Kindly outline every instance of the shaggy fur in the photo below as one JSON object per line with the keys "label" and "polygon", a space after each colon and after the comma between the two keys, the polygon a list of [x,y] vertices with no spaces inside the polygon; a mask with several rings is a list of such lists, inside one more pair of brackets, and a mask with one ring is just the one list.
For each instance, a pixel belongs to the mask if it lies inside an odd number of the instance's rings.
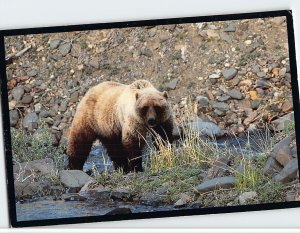
{"label": "shaggy fur", "polygon": [[153,87],[151,83],[145,80],[138,80],[129,85],[125,85],[114,82],[104,82],[90,89],[83,98],[79,104],[71,126],[67,152],[69,159],[69,165],[70,169],[82,169],[83,165],[89,154],[92,144],[96,139],[100,140],[107,150],[109,156],[113,162],[116,168],[123,168],[124,172],[135,171],[142,171],[142,150],[145,144],[146,133],[151,128],[165,140],[173,141],[172,134],[174,126],[173,116],[171,108],[167,100],[167,93],[159,91]]}

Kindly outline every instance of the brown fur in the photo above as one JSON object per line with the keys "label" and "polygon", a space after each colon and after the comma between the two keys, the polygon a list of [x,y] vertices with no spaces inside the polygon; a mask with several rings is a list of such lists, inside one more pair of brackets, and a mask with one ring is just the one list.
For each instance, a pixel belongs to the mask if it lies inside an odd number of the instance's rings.
{"label": "brown fur", "polygon": [[109,156],[113,162],[116,168],[122,167],[125,172],[134,171],[142,171],[142,150],[145,144],[146,133],[150,128],[160,135],[164,139],[172,142],[172,134],[174,126],[172,111],[167,99],[167,92],[161,93],[153,87],[151,83],[145,80],[138,80],[129,85],[125,85],[114,82],[104,82],[90,89],[83,98],[79,104],[71,126],[67,152],[69,159],[69,165],[71,169],[82,169],[85,161],[90,151],[92,144],[96,139],[100,140],[107,150]]}

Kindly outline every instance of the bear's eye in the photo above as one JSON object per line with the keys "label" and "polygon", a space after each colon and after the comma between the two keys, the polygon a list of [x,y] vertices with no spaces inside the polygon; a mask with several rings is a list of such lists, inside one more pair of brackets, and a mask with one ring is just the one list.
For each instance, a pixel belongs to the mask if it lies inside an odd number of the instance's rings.
{"label": "bear's eye", "polygon": [[148,106],[143,106],[145,107],[142,107],[141,111],[142,109],[142,112],[146,113],[148,110]]}
{"label": "bear's eye", "polygon": [[162,110],[161,107],[157,106],[154,106],[154,107],[156,114],[159,114],[157,115],[161,114]]}

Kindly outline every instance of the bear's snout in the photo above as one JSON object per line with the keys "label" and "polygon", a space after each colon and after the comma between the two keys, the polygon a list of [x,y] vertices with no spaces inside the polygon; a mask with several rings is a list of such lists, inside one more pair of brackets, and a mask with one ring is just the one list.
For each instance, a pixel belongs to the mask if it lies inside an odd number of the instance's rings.
{"label": "bear's snout", "polygon": [[152,127],[156,125],[156,122],[154,118],[149,118],[148,120],[148,124],[151,128]]}

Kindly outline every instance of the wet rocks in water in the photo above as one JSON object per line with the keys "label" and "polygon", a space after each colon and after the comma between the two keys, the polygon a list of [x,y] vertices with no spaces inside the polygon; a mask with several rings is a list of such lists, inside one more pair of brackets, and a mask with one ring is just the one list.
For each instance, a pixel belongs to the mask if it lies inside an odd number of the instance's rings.
{"label": "wet rocks in water", "polygon": [[18,110],[11,110],[10,112],[9,110],[10,121],[10,125],[11,127],[15,127],[17,125],[19,118],[19,114]]}
{"label": "wet rocks in water", "polygon": [[221,129],[219,126],[212,122],[206,122],[201,119],[202,118],[197,118],[196,120],[188,124],[187,126],[191,129],[195,131],[201,135],[204,135],[212,138],[219,137],[223,136],[226,132],[226,131]]}
{"label": "wet rocks in water", "polygon": [[247,204],[247,202],[256,198],[257,197],[257,193],[254,191],[248,191],[250,192],[245,192],[241,194],[238,198],[240,204],[243,205]]}
{"label": "wet rocks in water", "polygon": [[87,199],[88,198],[78,195],[80,194],[74,193],[70,193],[68,194],[64,194],[62,195],[62,199],[66,201],[86,201]]}
{"label": "wet rocks in water", "polygon": [[165,84],[165,88],[168,90],[175,90],[176,86],[177,88],[178,79],[174,79],[169,82]]}
{"label": "wet rocks in water", "polygon": [[236,180],[235,177],[231,176],[226,176],[228,177],[220,177],[205,181],[197,186],[196,189],[197,191],[202,193],[212,191],[216,189],[221,189],[219,188],[228,189],[234,187],[235,185]]}
{"label": "wet rocks in water", "polygon": [[14,99],[14,100],[18,101],[21,100],[25,92],[24,87],[20,86],[18,86],[14,88],[11,93]]}
{"label": "wet rocks in water", "polygon": [[237,70],[233,68],[231,68],[229,69],[223,70],[222,73],[223,76],[226,81],[233,79],[237,74]]}
{"label": "wet rocks in water", "polygon": [[228,95],[234,99],[236,99],[241,100],[243,97],[242,93],[238,90],[236,89],[231,89],[233,90],[229,90],[227,93]]}
{"label": "wet rocks in water", "polygon": [[285,183],[287,183],[297,178],[298,168],[298,160],[297,158],[293,158],[295,159],[289,161],[287,165],[281,170],[281,172],[274,177],[274,181]]}
{"label": "wet rocks in water", "polygon": [[23,127],[29,129],[27,130],[32,131],[37,128],[38,128],[38,118],[37,114],[33,112],[34,113],[27,113],[24,118],[23,121]]}
{"label": "wet rocks in water", "polygon": [[105,215],[115,215],[124,214],[128,214],[132,213],[131,209],[128,207],[117,207],[113,209],[104,214]]}
{"label": "wet rocks in water", "polygon": [[60,180],[66,187],[75,188],[79,188],[83,187],[86,182],[92,179],[92,178],[82,171],[80,170],[61,170],[59,174],[60,178]]}

